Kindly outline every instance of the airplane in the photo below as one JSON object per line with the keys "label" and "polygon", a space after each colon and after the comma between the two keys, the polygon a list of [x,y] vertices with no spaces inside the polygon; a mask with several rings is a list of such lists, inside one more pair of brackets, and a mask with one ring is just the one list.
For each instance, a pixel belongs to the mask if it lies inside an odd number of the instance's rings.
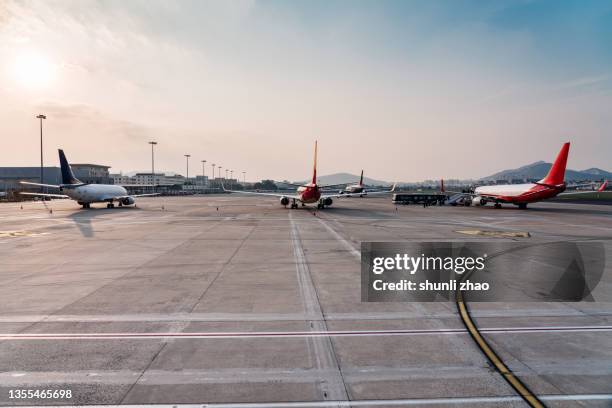
{"label": "airplane", "polygon": [[363,183],[363,170],[362,168],[359,183],[355,184],[346,186],[344,190],[339,191],[339,194],[344,195],[351,196],[349,195],[355,194],[355,195],[359,194],[359,197],[363,197],[364,195],[383,194],[387,194],[393,192],[394,188],[390,190],[374,191],[367,191]]}
{"label": "airplane", "polygon": [[[266,196],[279,197],[281,205],[286,206],[290,204],[290,209],[298,208],[298,201],[303,207],[307,204],[312,204],[317,203],[317,208],[322,210],[326,206],[331,206],[334,198],[350,197],[350,195],[338,193],[336,194],[323,194],[321,190],[324,188],[335,187],[339,185],[321,185],[317,184],[316,176],[317,172],[317,143],[315,140],[314,159],[314,164],[311,182],[303,185],[294,185],[297,187],[296,194],[291,195],[275,193],[255,192],[228,190],[222,185],[224,192]],[[384,193],[394,191],[395,184],[391,190]]]}
{"label": "airplane", "polygon": [[133,195],[129,195],[125,187],[120,185],[83,183],[75,177],[71,168],[62,149],[58,149],[61,169],[62,180],[62,184],[56,185],[36,183],[21,181],[20,184],[37,186],[57,189],[64,194],[52,194],[40,193],[20,192],[19,194],[23,195],[56,198],[69,198],[76,201],[85,209],[90,208],[90,204],[94,203],[103,202],[107,202],[107,208],[114,208],[114,202],[117,201],[119,206],[130,205],[135,204],[135,197],[151,196],[160,195],[157,193]]}
{"label": "airplane", "polygon": [[[563,193],[566,188],[566,184],[564,180],[567,161],[569,153],[570,142],[565,142],[562,147],[548,173],[544,178],[534,183],[499,185],[483,186],[477,187],[471,195],[473,203],[483,206],[489,202],[493,202],[495,208],[501,208],[501,203],[507,203],[516,205],[521,209],[526,209],[528,204],[557,196],[570,195],[575,195],[583,193],[587,193],[591,194],[593,192],[573,192]],[[600,186],[599,191],[603,191],[607,185],[607,181]]]}

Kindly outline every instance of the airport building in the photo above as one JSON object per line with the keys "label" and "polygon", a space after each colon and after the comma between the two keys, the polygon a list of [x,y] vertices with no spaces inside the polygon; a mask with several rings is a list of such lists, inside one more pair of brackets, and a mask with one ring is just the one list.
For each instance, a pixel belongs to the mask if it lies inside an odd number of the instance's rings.
{"label": "airport building", "polygon": [[[0,167],[0,191],[8,191],[21,190],[23,186],[19,184],[19,181],[25,181],[39,183],[40,181],[40,167]],[[43,183],[56,185],[61,183],[61,172],[59,167],[43,167]]]}
{"label": "airport building", "polygon": [[101,165],[95,164],[90,164],[87,163],[83,164],[72,164],[70,165],[76,178],[85,183],[94,184],[112,184],[113,180],[110,176],[109,172],[110,166]]}
{"label": "airport building", "polygon": [[134,177],[132,177],[133,183],[131,184],[140,185],[181,185],[185,184],[186,180],[182,175],[167,175],[163,173],[136,173]]}
{"label": "airport building", "polygon": [[110,176],[112,180],[112,184],[120,185],[124,185],[131,184],[132,182],[132,178],[126,175],[118,174],[110,174]]}

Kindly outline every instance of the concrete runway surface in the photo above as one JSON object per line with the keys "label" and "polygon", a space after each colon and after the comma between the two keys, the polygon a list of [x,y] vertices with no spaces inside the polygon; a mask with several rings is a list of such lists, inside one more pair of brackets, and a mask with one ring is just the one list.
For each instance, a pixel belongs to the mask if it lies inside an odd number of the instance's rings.
{"label": "concrete runway surface", "polygon": [[[159,197],[139,199],[137,208],[106,209],[103,205],[85,211],[72,201],[0,203],[0,405],[153,404],[208,404],[221,407],[298,406],[526,406],[511,387],[494,371],[464,328],[454,303],[360,303],[360,241],[517,239],[530,242],[568,239],[605,241],[607,259],[612,259],[612,206],[551,203],[533,204],[528,210],[454,207],[394,207],[388,198],[358,198],[339,200],[324,211],[283,209],[275,199],[223,195],[196,197]],[[612,406],[612,301],[569,303],[478,303],[470,307],[484,337],[518,377],[549,406]],[[9,389],[71,389],[72,399],[10,399]],[[598,291],[612,297],[612,281],[601,281]],[[472,235],[474,230],[496,231],[491,235]]]}

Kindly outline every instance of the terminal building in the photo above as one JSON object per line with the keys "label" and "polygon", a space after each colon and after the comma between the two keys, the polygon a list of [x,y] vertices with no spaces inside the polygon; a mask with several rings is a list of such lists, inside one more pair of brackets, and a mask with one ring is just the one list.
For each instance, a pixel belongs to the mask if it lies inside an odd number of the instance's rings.
{"label": "terminal building", "polygon": [[[25,181],[29,182],[40,183],[40,167],[0,167],[0,191],[8,191],[22,190],[23,186],[19,184],[19,181]],[[59,167],[43,167],[43,183],[48,184],[57,185],[61,183],[61,172]]]}
{"label": "terminal building", "polygon": [[84,183],[93,184],[113,184],[113,180],[110,176],[109,172],[110,166],[101,165],[84,163],[85,164],[72,164],[70,165],[76,178]]}
{"label": "terminal building", "polygon": [[133,176],[129,176],[120,174],[111,174],[110,176],[114,184],[140,186],[181,186],[187,183],[187,179],[183,176],[178,174],[174,175],[167,175],[164,173],[137,173]]}

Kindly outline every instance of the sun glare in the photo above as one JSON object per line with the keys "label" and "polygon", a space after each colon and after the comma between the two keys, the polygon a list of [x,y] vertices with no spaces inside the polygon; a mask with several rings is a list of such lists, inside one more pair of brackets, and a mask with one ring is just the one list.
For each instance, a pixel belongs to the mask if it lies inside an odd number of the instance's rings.
{"label": "sun glare", "polygon": [[31,52],[20,54],[15,59],[13,69],[15,78],[18,83],[26,88],[35,89],[43,88],[48,86],[52,83],[55,76],[56,67],[45,57],[37,53]]}

